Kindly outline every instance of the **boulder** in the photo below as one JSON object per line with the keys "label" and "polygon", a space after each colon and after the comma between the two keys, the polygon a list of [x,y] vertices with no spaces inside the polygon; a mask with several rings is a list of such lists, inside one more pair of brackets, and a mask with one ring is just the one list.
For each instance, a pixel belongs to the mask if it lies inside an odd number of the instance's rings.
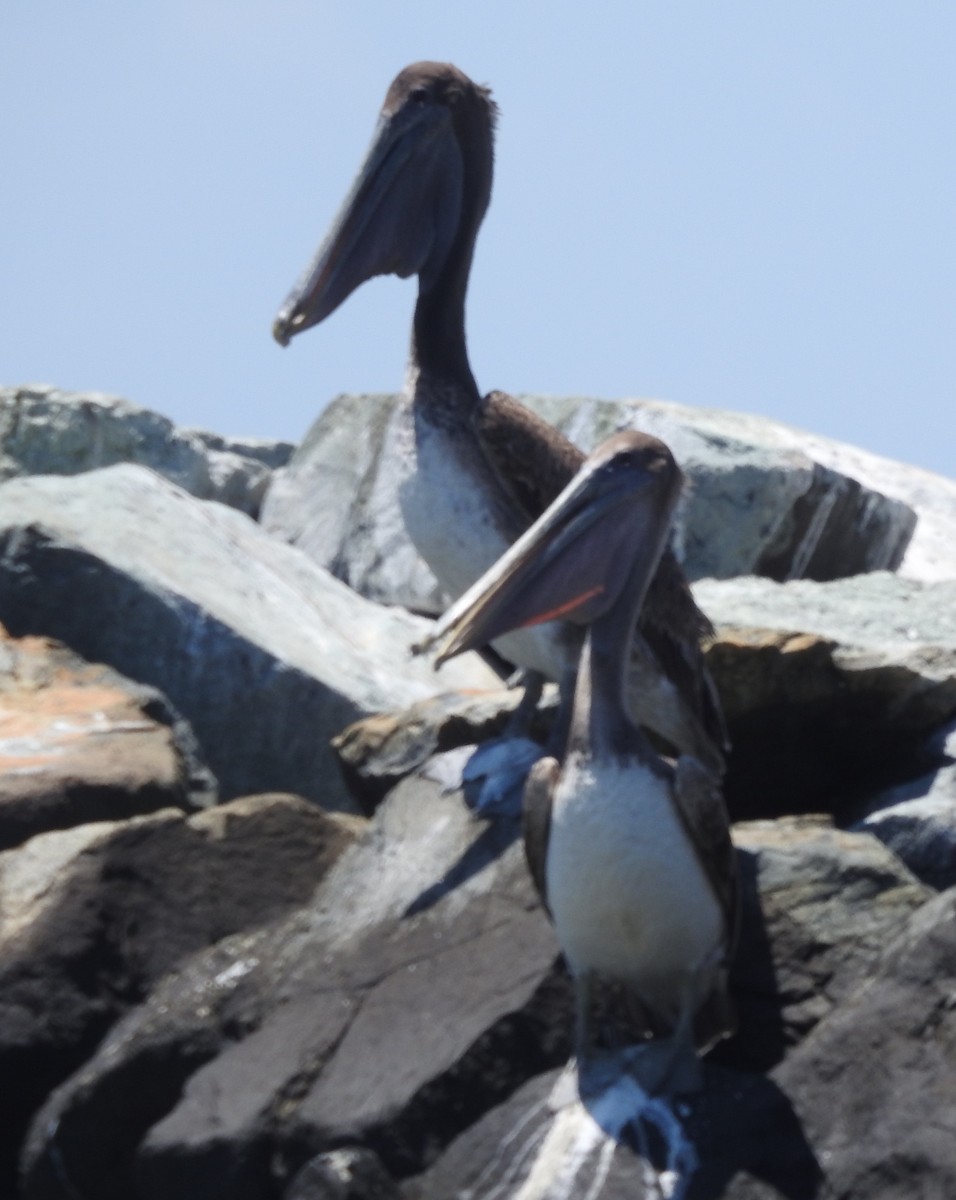
{"label": "boulder", "polygon": [[611,401],[525,397],[519,398],[584,448],[591,449],[617,429],[638,428],[667,442],[690,482],[677,526],[690,579],[759,575],[780,581],[803,578],[823,581],[900,566],[917,520],[908,504],[891,498],[817,459],[798,431],[765,418],[650,400]]}
{"label": "boulder", "polygon": [[524,865],[514,819],[485,826],[456,798],[425,779],[402,783],[380,808],[366,835],[339,858],[308,906],[276,927],[226,940],[160,984],[147,1002],[117,1026],[94,1056],[54,1096],[36,1120],[27,1160],[25,1196],[60,1196],[61,1180],[102,1200],[123,1196],[227,1197],[270,1196],[315,1155],[350,1142],[370,1146],[392,1172],[410,1172],[435,1145],[566,1049],[567,991],[549,983],[557,953],[552,929],[540,910]]}
{"label": "boulder", "polygon": [[830,1194],[853,1200],[895,1200],[902,1196],[947,1197],[956,1190],[956,892],[953,888],[920,908],[888,946],[872,978],[832,1013],[774,1074],[775,1080],[792,1101],[798,1119],[824,1170]]}
{"label": "boulder", "polygon": [[239,930],[261,926],[303,903],[357,831],[356,818],[327,815],[303,798],[274,795],[244,798],[190,817],[171,809],[123,821],[97,822],[36,836],[21,847],[0,854],[0,1077],[0,1194],[12,1195],[16,1154],[28,1120],[50,1090],[90,1055],[103,1035],[122,1013],[139,1002],[159,979],[191,953]]}
{"label": "boulder", "polygon": [[[802,446],[800,434],[774,422],[650,401],[611,401],[525,397],[520,399],[588,451],[617,429],[640,428],[667,440],[691,482],[676,524],[686,569],[691,579],[756,574],[776,579],[807,578],[825,580],[900,565],[917,521],[909,505],[830,466]],[[425,612],[440,612],[445,600],[432,575],[408,542],[400,518],[393,464],[396,460],[393,396],[339,396],[323,411],[286,467],[275,475],[262,509],[265,528],[295,545],[367,597]]]}
{"label": "boulder", "polygon": [[956,954],[956,890],[918,907],[875,956],[871,946],[869,971],[767,1077],[708,1062],[704,1068],[705,1090],[674,1105],[645,1096],[625,1067],[602,1088],[580,1098],[574,1074],[553,1072],[534,1079],[462,1135],[428,1172],[406,1185],[405,1200],[440,1200],[453,1195],[533,1196],[543,1200],[585,1195],[603,1200],[655,1200],[662,1196],[691,1196],[704,1200],[774,1200],[837,1196],[851,1200],[895,1200],[902,1196],[947,1197],[956,1186],[956,1009],[952,1003]]}
{"label": "boulder", "polygon": [[43,384],[0,390],[0,481],[25,475],[50,474],[71,475],[123,462],[145,465],[199,498],[217,500],[256,516],[273,470],[285,464],[294,448],[290,443],[252,439],[227,439],[206,431],[177,428],[169,419],[119,398],[99,393],[70,393]]}
{"label": "boulder", "polygon": [[783,584],[759,578],[698,582],[694,596],[718,629],[706,659],[719,691],[733,746],[726,783],[728,802],[737,818],[805,810],[827,811],[851,822],[870,808],[873,795],[926,772],[926,742],[956,714],[956,582],[925,584],[880,572],[832,582],[793,581]]}
{"label": "boulder", "polygon": [[956,726],[950,725],[924,747],[930,770],[915,778],[877,793],[868,802],[868,812],[855,827],[872,833],[893,850],[916,876],[931,886],[942,890],[956,885],[956,741]]}
{"label": "boulder", "polygon": [[274,473],[259,515],[264,528],[274,536],[293,545],[366,597],[384,604],[399,604],[413,611],[436,614],[444,610],[446,599],[433,575],[408,539],[398,505],[392,452],[394,396],[383,394],[356,397],[343,395],[334,399],[312,425],[286,467]]}
{"label": "boulder", "polygon": [[107,666],[86,663],[61,643],[38,637],[12,638],[0,625],[0,851],[19,844],[39,832],[101,820],[118,819],[172,806],[190,810],[216,802],[216,782],[200,759],[192,732],[159,691],[127,679]]}
{"label": "boulder", "polygon": [[[395,1180],[421,1171],[447,1143],[541,1070],[560,1065],[570,1050],[571,998],[550,925],[539,907],[524,865],[514,818],[476,822],[460,798],[421,776],[407,779],[381,804],[364,838],[341,856],[307,907],[267,931],[228,938],[167,979],[111,1033],[91,1060],[56,1092],[35,1120],[25,1160],[26,1198],[61,1196],[62,1178],[78,1193],[111,1197],[272,1197],[314,1156],[348,1145],[370,1149]],[[735,978],[742,1032],[720,1052],[727,1069],[752,1072],[774,1065],[868,976],[887,942],[930,895],[874,837],[835,832],[825,821],[801,819],[784,828],[768,822],[743,831],[744,930]]]}
{"label": "boulder", "polygon": [[410,656],[409,646],[423,637],[425,622],[394,609],[383,609],[362,599],[294,549],[276,542],[248,517],[221,505],[200,501],[145,468],[126,464],[69,478],[48,476],[13,480],[0,487],[0,618],[15,635],[33,634],[57,637],[88,659],[104,663],[163,692],[190,723],[226,798],[261,790],[288,790],[320,801],[328,808],[353,808],[328,740],[361,715],[413,703],[444,688],[499,686],[497,676],[475,655],[450,663],[436,674],[428,661]]}
{"label": "boulder", "polygon": [[599,1091],[579,1097],[574,1071],[554,1071],[533,1079],[460,1137],[426,1174],[406,1182],[404,1200],[446,1200],[450,1197],[532,1198],[539,1200],[660,1200],[664,1197],[704,1200],[823,1200],[823,1172],[784,1092],[770,1079],[706,1064],[704,1093],[675,1107],[647,1097],[624,1068]]}
{"label": "boulder", "polygon": [[284,1200],[401,1200],[399,1186],[388,1176],[374,1152],[360,1148],[345,1148],[318,1155],[303,1167],[285,1194]]}
{"label": "boulder", "polygon": [[[520,687],[475,695],[449,692],[418,702],[405,710],[374,714],[350,725],[333,739],[332,743],[352,792],[365,812],[370,812],[396,783],[427,763],[433,757],[461,747],[472,747],[504,734],[525,692]],[[546,685],[540,702],[533,716],[529,732],[543,745],[557,712],[559,691],[555,685]],[[450,779],[457,778],[454,768],[447,773]],[[447,756],[442,760],[452,766]]]}

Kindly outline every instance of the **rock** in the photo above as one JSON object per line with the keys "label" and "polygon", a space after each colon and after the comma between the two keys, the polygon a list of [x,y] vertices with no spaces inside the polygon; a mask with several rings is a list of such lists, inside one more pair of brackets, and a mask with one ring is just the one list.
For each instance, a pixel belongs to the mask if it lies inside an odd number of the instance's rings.
{"label": "rock", "polygon": [[[477,696],[450,692],[418,702],[406,710],[372,715],[349,726],[332,740],[350,788],[364,811],[370,812],[394,785],[420,767],[435,755],[488,740],[502,733],[523,696],[523,689],[512,688]],[[557,709],[557,688],[547,684],[535,715],[531,732],[543,742]]]}
{"label": "rock", "polygon": [[[917,515],[917,523],[898,570],[904,577],[929,583],[956,578],[956,549],[953,542],[952,531],[956,522],[956,481],[925,470],[878,456],[852,446],[780,425],[780,437],[794,436],[815,460],[830,468],[860,481],[863,485],[906,504]],[[763,421],[755,416],[742,420]]]}
{"label": "rock", "polygon": [[951,889],[919,909],[888,947],[874,977],[831,1014],[774,1074],[775,1081],[789,1096],[819,1162],[824,1165],[829,1194],[852,1200],[894,1200],[902,1196],[948,1197],[956,1191],[956,890]]}
{"label": "rock", "polygon": [[[77,1192],[106,1199],[137,1194],[135,1180],[149,1180],[149,1197],[270,1197],[309,1159],[346,1144],[372,1149],[393,1179],[420,1172],[448,1142],[536,1073],[560,1063],[569,1051],[570,988],[555,964],[556,944],[525,871],[515,820],[475,821],[459,798],[415,776],[402,783],[379,808],[365,838],[340,858],[307,908],[266,932],[229,938],[165,981],[107,1037],[95,1056],[55,1093],[34,1122],[26,1160],[27,1198],[57,1197],[56,1166]],[[930,894],[870,835],[838,833],[824,822],[802,819],[783,827],[768,823],[743,831],[747,911],[736,985],[742,1032],[721,1056],[734,1069],[753,1071],[773,1064],[866,977],[888,941]],[[103,1113],[115,1114],[104,1131]]]}
{"label": "rock", "polygon": [[323,814],[316,806],[298,797],[274,795],[244,798],[188,818],[172,809],[122,822],[98,822],[36,836],[20,848],[0,854],[0,1074],[5,1081],[0,1097],[0,1194],[10,1195],[18,1145],[30,1116],[51,1089],[84,1061],[113,1022],[179,961],[231,933],[263,925],[304,902],[356,832],[356,819]]}
{"label": "rock", "polygon": [[284,1196],[284,1200],[400,1200],[400,1192],[395,1182],[388,1176],[377,1157],[370,1151],[358,1147],[331,1151],[317,1156],[303,1167]]}
{"label": "rock", "polygon": [[295,546],[367,598],[386,604],[399,604],[413,611],[436,614],[445,608],[445,598],[433,574],[408,541],[395,493],[394,460],[388,449],[393,437],[392,421],[395,396],[375,395],[358,397],[339,396],[328,405],[310,429],[285,468],[274,473],[259,515],[265,530]]}
{"label": "rock", "polygon": [[[113,1031],[90,1062],[56,1093],[36,1122],[27,1161],[26,1196],[56,1196],[54,1151],[75,1188],[104,1200],[136,1194],[134,1179],[149,1179],[152,1197],[273,1196],[280,1184],[316,1155],[344,1144],[361,1144],[376,1152],[390,1173],[407,1173],[428,1152],[522,1080],[566,1054],[569,995],[550,981],[557,952],[552,929],[537,905],[513,822],[477,823],[462,803],[426,780],[408,779],[380,806],[365,838],[341,856],[306,909],[270,930],[227,940],[158,987],[148,1001]],[[104,1131],[103,1112],[116,1114]],[[164,1064],[160,1080],[154,1080],[156,1062]]]}
{"label": "rock", "polygon": [[190,810],[216,802],[216,782],[200,760],[192,733],[159,691],[130,681],[108,667],[86,663],[61,644],[41,637],[13,638],[0,625],[0,850],[8,849],[41,832],[99,820],[113,820],[172,806]]}
{"label": "rock", "polygon": [[925,772],[925,741],[956,714],[956,582],[921,584],[882,572],[824,584],[796,580],[785,584],[754,578],[700,582],[693,588],[698,602],[717,627],[717,639],[707,652],[707,662],[719,691],[733,746],[726,783],[728,802],[736,818],[804,810],[828,811],[848,821],[856,819],[876,791]]}
{"label": "rock", "polygon": [[51,474],[71,475],[123,462],[146,465],[198,498],[220,500],[254,516],[258,511],[273,469],[286,463],[293,447],[289,443],[225,438],[199,430],[178,429],[169,419],[119,398],[98,393],[69,393],[42,384],[24,388],[0,388],[0,481],[24,475]]}
{"label": "rock", "polygon": [[446,1200],[450,1197],[532,1197],[543,1200],[585,1197],[595,1200],[658,1200],[662,1197],[693,1197],[697,1200],[744,1200],[819,1197],[823,1173],[786,1097],[770,1080],[756,1075],[745,1075],[705,1064],[705,1092],[676,1108],[648,1098],[624,1072],[595,1094],[579,1099],[567,1073],[554,1072],[535,1078],[459,1138],[427,1173],[405,1184],[404,1200]]}
{"label": "rock", "polygon": [[926,754],[934,764],[931,770],[904,784],[889,788],[873,796],[868,803],[869,812],[855,827],[872,833],[893,851],[919,879],[940,890],[956,885],[956,762],[956,726],[950,726],[926,746]]}
{"label": "rock", "polygon": [[[625,1071],[581,1101],[575,1074],[553,1072],[533,1080],[462,1135],[428,1172],[406,1185],[405,1200],[435,1200],[464,1195],[592,1196],[607,1200],[654,1200],[662,1195],[694,1196],[706,1200],[777,1200],[781,1197],[850,1197],[947,1196],[954,1177],[952,1004],[942,1000],[953,981],[953,892],[946,917],[929,903],[900,908],[883,931],[869,930],[866,969],[843,977],[836,1002],[770,1077],[705,1062],[703,1093],[672,1106],[646,1097]],[[748,830],[751,840],[771,839],[758,853],[776,860],[769,872],[779,886],[788,875],[790,889],[760,881],[775,961],[790,974],[775,981],[777,997],[793,1002],[793,962],[813,963],[818,949],[814,928],[805,927],[793,941],[783,936],[788,909],[797,928],[809,914],[817,931],[829,924],[833,965],[854,942],[852,927],[896,890],[847,899],[845,889],[860,879],[852,859],[870,854],[858,836],[827,833],[817,845],[833,863],[844,858],[826,899],[802,891],[813,883],[806,822],[775,831],[771,824]],[[905,1022],[907,995],[898,994],[882,947],[891,929],[899,939],[888,960],[911,946],[904,977],[914,993],[925,979],[937,980],[929,996],[914,996],[915,1025]],[[900,1037],[888,1063],[873,1054],[874,1043],[889,1047],[886,1019]],[[914,1111],[898,1112],[894,1086],[915,1091]],[[947,1030],[922,1015],[940,1011],[941,999]],[[922,1066],[942,1049],[942,1059],[921,1076]],[[828,1091],[835,1079],[840,1092],[836,1105]],[[845,927],[839,917],[856,913]],[[884,855],[884,870],[894,870]]]}
{"label": "rock", "polygon": [[275,542],[247,517],[222,506],[198,501],[143,467],[122,465],[70,478],[40,477],[11,481],[0,487],[0,619],[15,633],[58,637],[88,659],[107,663],[130,677],[160,689],[189,721],[226,798],[260,790],[286,790],[320,800],[328,809],[353,807],[328,741],[361,715],[410,704],[444,688],[499,686],[497,676],[474,655],[449,664],[436,674],[428,661],[411,657],[407,648],[423,636],[425,623],[398,610],[383,610],[361,599],[294,549]]}
{"label": "rock", "polygon": [[922,798],[899,803],[880,810],[860,822],[858,827],[871,832],[893,851],[919,879],[940,890],[956,885],[956,773],[952,768],[947,771],[944,784],[936,783],[930,794]]}
{"label": "rock", "polygon": [[581,446],[590,449],[619,428],[637,428],[661,438],[669,445],[690,480],[683,511],[677,518],[690,579],[759,575],[779,580],[804,578],[823,581],[880,569],[895,569],[901,562],[917,521],[908,504],[889,498],[814,458],[798,431],[765,418],[646,400],[609,401],[524,397],[519,398]]}
{"label": "rock", "polygon": [[739,944],[732,975],[740,1029],[735,1037],[717,1048],[715,1059],[737,1068],[767,1070],[868,978],[889,940],[933,894],[871,835],[836,830],[827,819],[816,816],[741,823],[734,828],[745,898]]}
{"label": "rock", "polygon": [[[757,574],[780,580],[803,577],[821,580],[899,566],[917,520],[911,508],[815,458],[796,431],[769,421],[651,401],[610,401],[525,397],[520,398],[587,451],[619,428],[641,428],[667,441],[691,481],[676,527],[690,578]],[[275,475],[263,506],[262,521],[271,532],[297,546],[365,596],[425,612],[439,612],[445,601],[432,575],[408,543],[400,518],[393,467],[395,461],[394,396],[338,397],[324,410],[285,469]]]}

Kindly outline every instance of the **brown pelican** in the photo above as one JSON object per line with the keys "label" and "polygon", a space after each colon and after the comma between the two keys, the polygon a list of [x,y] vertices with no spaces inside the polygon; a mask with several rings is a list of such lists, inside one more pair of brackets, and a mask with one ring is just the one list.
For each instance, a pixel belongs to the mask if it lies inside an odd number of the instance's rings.
{"label": "brown pelican", "polygon": [[[464,302],[476,237],[490,199],[496,107],[489,93],[451,64],[421,62],[403,69],[389,87],[372,145],[344,205],[310,267],[280,309],[272,331],[281,344],[330,315],[360,283],[378,274],[419,275],[407,385],[396,418],[396,495],[410,539],[450,597],[459,597],[551,502],[580,467],[584,455],[553,428],[501,391],[481,398],[466,353]],[[700,650],[700,639],[712,629],[694,602],[676,557],[666,547],[651,586],[631,660],[642,723],[657,732],[668,746],[690,751],[720,768],[725,739],[715,695]],[[507,660],[569,686],[581,639],[580,627],[560,622],[506,636],[495,645]]]}
{"label": "brown pelican", "polygon": [[633,432],[614,435],[595,451],[569,486],[524,535],[442,618],[427,641],[439,648],[438,662],[515,628],[573,611],[587,626],[574,692],[570,732],[563,761],[545,757],[534,766],[525,788],[525,843],[530,870],[549,910],[575,982],[578,1065],[588,1059],[589,982],[593,974],[625,983],[641,1003],[649,1030],[672,1035],[652,1043],[650,1086],[681,1091],[697,1084],[696,1052],[733,1030],[734,1020],[727,992],[727,965],[737,921],[737,875],[727,816],[717,779],[695,759],[684,755],[675,762],[660,756],[628,714],[626,665],[635,623],[667,538],[683,478],[669,450],[657,439]]}

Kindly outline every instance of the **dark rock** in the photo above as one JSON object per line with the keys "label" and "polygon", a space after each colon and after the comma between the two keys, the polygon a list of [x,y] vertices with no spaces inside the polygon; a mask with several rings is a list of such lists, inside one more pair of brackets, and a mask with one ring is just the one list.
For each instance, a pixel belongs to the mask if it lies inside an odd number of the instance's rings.
{"label": "dark rock", "polygon": [[853,827],[870,832],[891,849],[919,879],[940,890],[956,885],[956,748],[956,727],[948,726],[924,746],[926,771],[903,783],[876,793],[868,799],[866,815]]}
{"label": "dark rock", "polygon": [[[365,812],[371,812],[394,785],[423,765],[436,754],[486,741],[503,733],[522,698],[523,689],[515,688],[478,695],[449,692],[421,701],[402,711],[376,714],[354,723],[332,739],[332,745],[342,764],[344,774],[352,792]],[[557,709],[557,689],[549,686],[538,706],[530,732],[543,742]]]}
{"label": "dark rock", "polygon": [[86,663],[61,644],[44,638],[13,639],[0,628],[0,851],[22,843],[35,834],[98,820],[114,820],[172,806],[190,810],[215,802],[216,782],[201,761],[191,731],[158,691],[127,679],[108,667]]}
{"label": "dark rock", "polygon": [[857,827],[871,833],[895,853],[920,880],[940,890],[956,885],[956,774],[950,767],[945,773],[945,782],[937,779],[944,771],[937,772],[936,784],[925,797],[901,802],[879,810],[858,823]]}
{"label": "dark rock", "polygon": [[717,627],[717,638],[707,652],[707,662],[719,691],[733,746],[725,787],[731,814],[739,819],[805,810],[828,811],[848,823],[858,818],[888,784],[924,774],[926,740],[954,718],[956,703],[956,583],[922,584],[879,573],[825,584],[797,581],[782,585],[756,578],[702,582],[694,587],[698,602]]}
{"label": "dark rock", "polygon": [[[458,1138],[427,1172],[405,1184],[405,1200],[438,1200],[468,1196],[598,1197],[602,1200],[642,1200],[677,1194],[691,1200],[829,1200],[841,1197],[948,1196],[956,1173],[953,1056],[956,1051],[952,1015],[956,891],[944,909],[924,903],[909,919],[919,888],[902,905],[889,858],[878,851],[874,858],[861,839],[818,828],[816,850],[808,823],[790,823],[789,831],[772,822],[746,831],[755,842],[761,833],[770,839],[756,856],[766,860],[760,890],[775,963],[782,969],[775,984],[785,1023],[793,1019],[802,999],[816,1027],[768,1078],[754,1072],[753,1046],[741,1047],[733,1069],[711,1059],[704,1064],[703,1092],[673,1104],[647,1099],[628,1074],[623,1056],[611,1082],[581,1098],[573,1070],[535,1078]],[[746,939],[741,948],[744,975],[753,952]],[[910,992],[903,995],[889,978],[904,975]],[[894,929],[899,940],[888,956],[882,949]],[[816,990],[827,999],[815,1015],[811,1011]],[[741,1040],[754,1033],[745,1010]],[[896,1106],[909,1102],[911,1090],[919,1095],[905,1115]],[[846,952],[861,954],[855,965],[844,963]],[[814,866],[830,881],[818,886]],[[931,979],[929,994],[916,994]],[[934,1052],[939,1061],[924,1070]]]}
{"label": "dark rock", "polygon": [[377,1157],[370,1150],[358,1148],[334,1150],[317,1156],[303,1167],[284,1196],[284,1200],[401,1200],[397,1184],[388,1176]]}
{"label": "dark rock", "polygon": [[[371,1148],[394,1179],[421,1171],[447,1143],[532,1076],[567,1057],[571,1022],[570,988],[555,964],[556,945],[526,873],[515,821],[477,822],[457,796],[442,795],[436,785],[412,777],[380,806],[365,838],[340,858],[306,910],[265,932],[228,939],[165,982],[108,1037],[95,1056],[55,1093],[35,1122],[27,1157],[28,1197],[59,1197],[53,1168],[67,1163],[71,1187],[100,1197],[269,1197],[311,1157],[347,1144]],[[741,1035],[721,1051],[720,1060],[738,1070],[771,1066],[864,979],[886,942],[929,895],[874,838],[837,832],[824,822],[760,823],[742,832],[746,913],[735,987],[741,1014]],[[168,1065],[165,1090],[144,1104],[148,1075],[157,1061]],[[96,1132],[105,1112],[112,1113],[108,1147]]]}
{"label": "dark rock", "polygon": [[137,1004],[157,981],[185,957],[233,932],[270,922],[304,901],[352,836],[355,818],[328,816],[309,802],[289,795],[245,798],[187,818],[172,810],[123,822],[91,824],[35,837],[23,847],[0,854],[0,1064],[1,1194],[9,1194],[18,1145],[28,1119],[53,1086],[79,1066],[122,1012]]}
{"label": "dark rock", "polygon": [[873,978],[845,1000],[775,1073],[774,1079],[791,1098],[807,1136],[825,1170],[830,1194],[845,1200],[892,1200],[913,1195],[941,1200],[956,1194],[956,890],[949,890],[921,908],[889,946]]}
{"label": "dark rock", "polygon": [[786,1095],[769,1079],[706,1064],[703,1093],[674,1107],[648,1099],[624,1073],[599,1092],[580,1099],[575,1090],[575,1074],[554,1072],[531,1081],[459,1138],[426,1174],[405,1183],[404,1200],[445,1200],[468,1197],[533,1197],[537,1200],[592,1197],[596,1200],[654,1200],[670,1196],[704,1200],[821,1200],[822,1170]]}
{"label": "dark rock", "polygon": [[887,943],[933,893],[909,874],[901,862],[872,836],[838,830],[824,817],[794,817],[742,824],[733,829],[738,849],[744,900],[739,944],[732,968],[733,990],[738,1009],[739,1032],[716,1048],[714,1058],[738,1069],[768,1070],[867,979]]}
{"label": "dark rock", "polygon": [[[227,940],[160,985],[146,1003],[113,1031],[87,1065],[54,1094],[36,1121],[27,1157],[27,1197],[62,1195],[56,1172],[65,1168],[73,1188],[106,1199],[139,1195],[188,1197],[270,1196],[310,1158],[342,1144],[363,1144],[376,1151],[388,1171],[406,1173],[524,1079],[567,1053],[570,997],[563,982],[552,979],[558,949],[526,873],[515,822],[477,823],[458,798],[442,795],[435,784],[409,779],[380,807],[366,837],[340,858],[307,908],[277,927]],[[157,1092],[146,1081],[157,1062],[166,1063],[163,1087]],[[106,1112],[111,1114],[106,1143],[100,1129]]]}

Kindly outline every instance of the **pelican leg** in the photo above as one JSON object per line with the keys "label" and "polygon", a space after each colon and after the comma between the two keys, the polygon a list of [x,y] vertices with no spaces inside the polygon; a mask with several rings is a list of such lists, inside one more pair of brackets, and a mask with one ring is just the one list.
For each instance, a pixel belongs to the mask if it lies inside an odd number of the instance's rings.
{"label": "pelican leg", "polygon": [[559,761],[563,760],[570,732],[575,687],[577,678],[577,665],[569,665],[565,669],[559,684],[559,702],[558,711],[547,742],[547,753]]}
{"label": "pelican leg", "polygon": [[575,1023],[574,1034],[574,1053],[580,1067],[590,1056],[592,1047],[590,1033],[591,975],[586,971],[574,976]]}
{"label": "pelican leg", "polygon": [[530,737],[530,731],[543,690],[544,677],[540,672],[528,670],[521,673],[519,686],[523,686],[524,691],[521,699],[505,725],[502,737]]}
{"label": "pelican leg", "polygon": [[688,977],[683,988],[678,1018],[673,1034],[667,1039],[666,1050],[653,1091],[668,1094],[684,1094],[699,1091],[702,1086],[702,1074],[694,1037],[694,1021],[697,1005],[697,979],[695,974]]}

